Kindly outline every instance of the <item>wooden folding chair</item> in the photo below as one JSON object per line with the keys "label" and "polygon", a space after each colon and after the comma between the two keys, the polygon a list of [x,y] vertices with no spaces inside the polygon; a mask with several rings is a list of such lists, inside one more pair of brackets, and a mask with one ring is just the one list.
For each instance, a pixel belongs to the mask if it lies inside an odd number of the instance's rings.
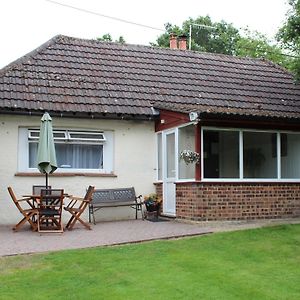
{"label": "wooden folding chair", "polygon": [[[17,199],[17,198],[11,187],[8,187],[8,191],[14,203],[20,212],[23,216],[23,219],[13,227],[13,230],[17,231],[21,226],[27,222],[29,222],[31,226],[34,231],[37,230],[37,225],[35,221],[35,217],[38,213],[38,209],[35,208],[32,202],[30,197],[26,197],[19,199]],[[22,206],[21,207],[21,203],[25,204],[27,206],[26,208]]]}
{"label": "wooden folding chair", "polygon": [[89,186],[87,190],[86,194],[84,198],[74,197],[70,197],[70,201],[68,205],[63,208],[67,211],[72,215],[66,226],[67,229],[72,230],[73,227],[78,220],[83,226],[84,226],[88,229],[91,230],[91,226],[81,219],[82,214],[88,206],[92,199],[92,197],[94,190],[94,186]]}
{"label": "wooden folding chair", "polygon": [[62,215],[62,208],[64,196],[64,189],[41,189],[41,196],[39,200],[38,219],[38,232],[63,232]]}

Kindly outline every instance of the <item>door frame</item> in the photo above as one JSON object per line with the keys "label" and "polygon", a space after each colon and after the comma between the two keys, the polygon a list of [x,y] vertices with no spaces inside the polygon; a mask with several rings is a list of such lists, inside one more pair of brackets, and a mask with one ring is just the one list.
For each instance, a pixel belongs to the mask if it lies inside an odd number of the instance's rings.
{"label": "door frame", "polygon": [[[178,179],[178,128],[174,128],[172,129],[161,131],[162,135],[162,174],[163,196],[163,215],[176,216],[176,182]],[[167,136],[174,133],[174,162],[175,172],[174,177],[167,177]],[[173,182],[174,188],[172,187],[171,193],[169,195],[170,189],[168,188]],[[170,206],[174,208],[174,210],[169,210]]]}

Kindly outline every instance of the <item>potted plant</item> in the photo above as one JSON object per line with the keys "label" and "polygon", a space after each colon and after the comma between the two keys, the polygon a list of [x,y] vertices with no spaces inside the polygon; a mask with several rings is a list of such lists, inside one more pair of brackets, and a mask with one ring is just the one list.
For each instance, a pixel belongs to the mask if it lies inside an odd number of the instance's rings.
{"label": "potted plant", "polygon": [[183,159],[186,164],[195,163],[199,163],[200,161],[200,154],[194,151],[190,150],[184,150],[180,152],[180,158],[182,161]]}
{"label": "potted plant", "polygon": [[153,193],[149,195],[144,197],[144,202],[147,212],[157,212],[159,211],[162,200],[157,194]]}

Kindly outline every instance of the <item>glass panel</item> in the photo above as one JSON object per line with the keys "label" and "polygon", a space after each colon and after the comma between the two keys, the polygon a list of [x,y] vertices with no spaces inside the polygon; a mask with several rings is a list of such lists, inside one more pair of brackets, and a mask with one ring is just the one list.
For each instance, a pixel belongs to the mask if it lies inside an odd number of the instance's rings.
{"label": "glass panel", "polygon": [[88,169],[103,169],[103,145],[95,145],[73,144],[55,144],[58,167],[63,168]]}
{"label": "glass panel", "polygon": [[[72,144],[56,143],[55,145],[57,161],[59,169],[60,168],[88,169],[103,169],[103,145],[92,145],[76,144]],[[29,168],[37,168],[37,164],[36,160],[37,156],[38,143],[29,143]]]}
{"label": "glass panel", "polygon": [[167,157],[167,178],[173,178],[176,176],[175,163],[175,133],[171,133],[173,134],[167,134],[166,137],[166,143],[167,153],[166,151]]}
{"label": "glass panel", "polygon": [[243,154],[244,178],[277,178],[277,137],[276,133],[256,132],[243,132]]}
{"label": "glass panel", "polygon": [[29,145],[29,168],[37,168],[37,157],[38,143],[36,142],[37,143],[30,142]]}
{"label": "glass panel", "polygon": [[204,163],[204,178],[239,178],[239,131],[227,131],[207,130],[203,130],[203,145],[204,153],[203,151]]}
{"label": "glass panel", "polygon": [[162,180],[162,135],[161,133],[157,135],[157,149],[158,161],[158,165],[157,176],[158,180]]}
{"label": "glass panel", "polygon": [[67,139],[66,132],[67,131],[55,131],[54,129],[53,134],[54,140],[65,140]]}
{"label": "glass panel", "polygon": [[39,130],[28,130],[29,135],[29,139],[38,139],[39,137]]}
{"label": "glass panel", "polygon": [[281,178],[290,179],[299,179],[300,177],[300,134],[283,134],[282,132],[281,137]]}
{"label": "glass panel", "polygon": [[[191,125],[180,128],[179,129],[179,134],[178,149],[179,153],[184,150],[190,150],[195,151],[195,127],[194,125]],[[183,160],[179,160],[179,178],[182,179],[194,179],[195,177],[195,163],[186,164]]]}
{"label": "glass panel", "polygon": [[84,140],[99,141],[105,141],[105,138],[103,133],[97,132],[69,132],[70,139]]}

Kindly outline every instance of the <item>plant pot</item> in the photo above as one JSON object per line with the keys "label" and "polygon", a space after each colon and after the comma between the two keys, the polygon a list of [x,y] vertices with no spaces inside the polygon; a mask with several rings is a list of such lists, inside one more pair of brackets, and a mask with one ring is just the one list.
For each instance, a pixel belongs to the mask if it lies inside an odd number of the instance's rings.
{"label": "plant pot", "polygon": [[158,211],[160,206],[160,203],[154,202],[156,201],[149,200],[144,202],[146,207],[146,209],[149,213],[150,212]]}

